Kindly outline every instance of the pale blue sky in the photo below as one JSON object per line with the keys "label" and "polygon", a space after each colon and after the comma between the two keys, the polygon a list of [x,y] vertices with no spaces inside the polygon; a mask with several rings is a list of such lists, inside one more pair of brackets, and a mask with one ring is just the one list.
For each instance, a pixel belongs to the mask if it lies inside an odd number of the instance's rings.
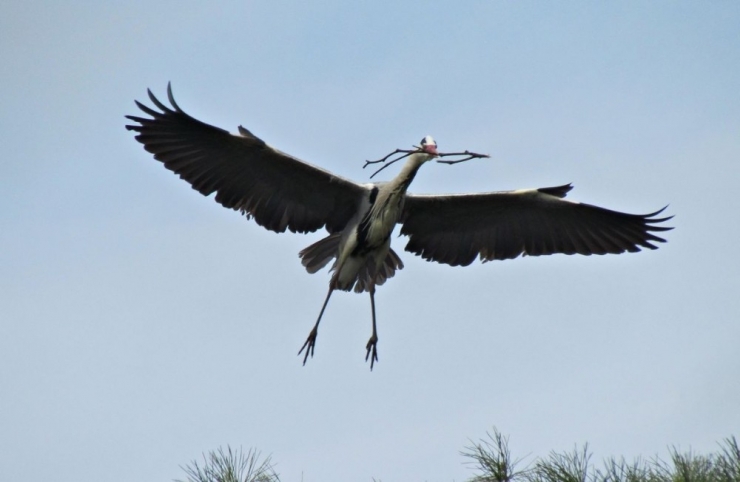
{"label": "pale blue sky", "polygon": [[[597,457],[664,454],[668,444],[707,453],[726,435],[740,435],[740,259],[737,249],[740,163],[740,2],[218,2],[8,2],[0,5],[0,317],[0,465],[7,480],[110,481],[162,481],[184,476],[179,466],[221,445],[253,446],[272,454],[283,480],[463,480],[473,474],[458,452],[494,426],[510,436],[514,454],[538,456],[588,442]],[[426,262],[402,250],[405,239],[393,240],[407,267],[377,292],[380,364],[370,373],[363,350],[371,329],[368,295],[335,294],[325,315],[314,358],[303,368],[296,354],[314,322],[327,288],[327,272],[307,275],[296,253],[322,235],[275,235],[198,194],[152,159],[122,126],[149,88],[162,97],[170,80],[180,105],[195,117],[235,132],[239,123],[283,150],[357,181],[369,179],[361,163],[434,134],[442,150],[471,149],[493,157],[456,166],[428,165],[417,176],[411,191],[432,193],[500,190],[574,183],[573,199],[630,212],[647,213],[668,204],[675,228],[659,251],[619,256],[533,258],[456,268]]]}

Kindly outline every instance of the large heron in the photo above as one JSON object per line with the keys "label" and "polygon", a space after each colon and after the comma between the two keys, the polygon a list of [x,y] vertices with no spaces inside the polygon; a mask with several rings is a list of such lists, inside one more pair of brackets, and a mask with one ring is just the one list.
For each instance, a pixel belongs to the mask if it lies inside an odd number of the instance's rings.
{"label": "large heron", "polygon": [[484,155],[469,152],[442,154],[431,136],[427,136],[412,150],[397,150],[377,162],[385,162],[392,154],[403,153],[408,159],[398,175],[387,183],[358,184],[307,163],[272,147],[240,125],[238,136],[187,115],[177,104],[168,85],[169,108],[148,91],[149,98],[159,111],[136,101],[137,106],[152,118],[125,116],[136,123],[125,128],[138,132],[136,138],[155,158],[205,196],[216,193],[215,200],[225,207],[240,211],[270,231],[309,233],[325,228],[330,234],[298,253],[308,273],[315,273],[334,259],[328,292],[316,321],[298,354],[304,353],[303,364],[313,356],[320,322],[333,290],[370,292],[372,318],[372,334],[366,345],[366,362],[369,358],[371,371],[378,358],[374,290],[403,267],[402,261],[390,245],[390,237],[397,223],[402,225],[400,234],[410,237],[405,249],[427,260],[457,266],[469,266],[477,257],[483,261],[513,259],[520,255],[537,256],[557,253],[590,255],[617,254],[657,248],[654,243],[666,241],[652,233],[673,229],[658,225],[672,217],[657,217],[665,208],[645,215],[629,214],[564,199],[573,185],[488,193],[440,195],[415,195],[406,192],[419,168],[429,160],[458,154],[468,156],[453,163]]}

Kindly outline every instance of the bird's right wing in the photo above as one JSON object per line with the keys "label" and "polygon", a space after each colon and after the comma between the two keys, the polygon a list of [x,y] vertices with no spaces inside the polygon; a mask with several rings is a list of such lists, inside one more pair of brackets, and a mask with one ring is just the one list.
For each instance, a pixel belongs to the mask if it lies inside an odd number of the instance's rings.
{"label": "bird's right wing", "polygon": [[665,226],[656,226],[672,217],[656,218],[662,210],[646,215],[627,214],[587,204],[563,200],[572,185],[555,187],[502,192],[448,195],[407,195],[401,220],[401,234],[409,236],[409,241],[405,249],[428,260],[453,265],[470,265],[478,256],[482,261],[511,259],[523,254],[532,256],[547,255],[557,253],[590,255],[595,254],[634,252],[642,248],[657,249],[654,243],[666,241],[652,233],[673,229]]}
{"label": "bird's right wing", "polygon": [[273,148],[247,130],[239,126],[240,135],[233,135],[224,130],[199,121],[185,113],[176,103],[168,84],[168,97],[171,107],[166,106],[148,90],[150,99],[161,112],[136,101],[137,106],[152,118],[125,116],[138,124],[125,127],[138,133],[136,139],[168,169],[176,173],[196,190],[206,196],[216,192],[215,200],[224,206],[254,217],[258,224],[272,231],[312,232],[324,227],[331,233],[342,230],[358,209],[367,188],[309,164]]}

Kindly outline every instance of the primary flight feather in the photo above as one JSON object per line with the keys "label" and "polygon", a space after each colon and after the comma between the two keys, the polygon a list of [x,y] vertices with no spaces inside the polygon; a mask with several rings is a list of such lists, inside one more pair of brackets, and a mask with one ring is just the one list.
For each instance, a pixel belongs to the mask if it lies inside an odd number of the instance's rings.
{"label": "primary flight feather", "polygon": [[409,237],[405,249],[425,259],[455,266],[471,264],[476,258],[486,261],[555,254],[618,254],[656,248],[664,239],[655,234],[672,229],[661,224],[672,217],[658,217],[665,208],[648,214],[629,214],[564,199],[572,185],[501,192],[443,195],[416,195],[406,192],[419,168],[428,161],[458,154],[471,158],[488,156],[472,153],[440,153],[432,136],[426,136],[413,150],[396,150],[408,158],[399,175],[385,183],[358,184],[275,149],[240,125],[236,135],[200,121],[186,114],[177,104],[168,85],[169,107],[147,91],[155,109],[136,101],[137,106],[150,117],[125,116],[135,123],[125,127],[137,133],[136,138],[155,158],[205,196],[215,193],[215,200],[225,207],[240,211],[263,227],[276,232],[313,232],[325,227],[329,235],[298,253],[309,274],[316,272],[334,260],[329,288],[317,320],[298,354],[304,353],[303,364],[313,355],[320,321],[333,290],[370,292],[373,331],[366,345],[366,360],[370,359],[370,369],[378,361],[374,290],[404,266],[401,259],[389,245],[395,224],[401,224],[400,233]]}

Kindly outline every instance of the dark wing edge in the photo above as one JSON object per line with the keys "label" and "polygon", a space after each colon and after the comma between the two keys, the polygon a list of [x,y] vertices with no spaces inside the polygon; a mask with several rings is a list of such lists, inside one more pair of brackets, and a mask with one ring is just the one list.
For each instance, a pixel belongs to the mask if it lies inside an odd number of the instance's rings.
{"label": "dark wing edge", "polygon": [[147,89],[149,99],[159,111],[136,101],[138,108],[152,118],[127,115],[136,124],[126,125],[126,129],[139,133],[135,137],[155,158],[206,197],[216,192],[215,200],[225,207],[240,211],[248,217],[253,217],[259,225],[276,232],[312,232],[324,227],[331,233],[340,231],[354,215],[367,188],[286,154],[273,148],[244,128],[239,125],[239,135],[234,135],[225,130],[202,122],[185,113],[176,102],[168,82],[167,95],[171,107],[166,106]]}
{"label": "dark wing edge", "polygon": [[432,195],[407,195],[401,220],[402,226],[400,233],[409,237],[406,250],[428,260],[456,266],[467,266],[478,258],[482,261],[513,259],[521,255],[530,256],[552,255],[556,253],[590,255],[616,254],[641,251],[641,248],[657,249],[656,243],[663,243],[667,241],[653,233],[667,231],[674,228],[660,225],[674,216],[658,217],[668,206],[648,214],[629,214],[563,199],[572,188],[571,184],[561,186],[514,191],[436,196]]}

